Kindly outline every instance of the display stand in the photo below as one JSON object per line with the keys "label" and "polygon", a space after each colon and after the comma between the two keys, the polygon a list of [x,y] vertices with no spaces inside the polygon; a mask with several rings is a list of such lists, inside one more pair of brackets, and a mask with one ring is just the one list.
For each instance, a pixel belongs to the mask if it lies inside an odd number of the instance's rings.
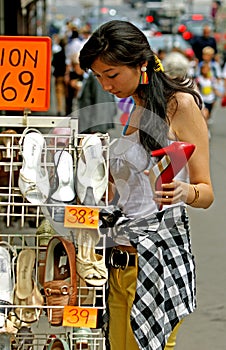
{"label": "display stand", "polygon": [[[55,222],[54,216],[49,209],[63,206],[66,214],[67,203],[50,204],[48,200],[38,204],[31,203],[26,196],[22,194],[18,182],[20,171],[23,165],[21,141],[24,137],[23,130],[36,129],[44,138],[45,144],[40,163],[47,171],[49,179],[53,176],[56,165],[54,161],[54,154],[59,151],[67,151],[73,160],[73,171],[76,177],[77,160],[81,151],[81,141],[86,135],[78,134],[78,121],[76,117],[31,116],[33,111],[45,111],[49,110],[50,100],[51,59],[51,41],[50,37],[0,36],[1,51],[0,82],[1,89],[0,96],[0,105],[2,110],[23,111],[23,116],[2,116],[0,126],[5,131],[0,134],[0,238],[6,246],[11,247],[17,253],[17,257],[11,263],[12,270],[15,275],[16,273],[18,254],[29,249],[35,252],[35,263],[32,273],[32,277],[44,299],[43,305],[25,304],[2,304],[0,296],[0,314],[5,323],[0,331],[9,337],[12,349],[48,349],[48,344],[51,337],[57,337],[67,342],[70,349],[74,350],[81,349],[97,350],[105,349],[105,340],[98,321],[105,310],[105,285],[95,286],[85,283],[77,274],[77,298],[76,305],[70,305],[70,311],[67,306],[55,305],[49,306],[43,293],[43,286],[40,280],[39,270],[45,261],[47,246],[40,243],[37,231],[48,212],[48,219],[57,236],[63,237],[72,243],[77,251],[78,247],[75,237],[75,230],[79,228],[73,223],[65,225],[66,219],[62,222]],[[101,140],[102,149],[107,171],[109,166],[109,134],[102,134],[98,136]],[[63,317],[62,324],[53,327],[51,316],[54,309],[63,309]],[[23,311],[29,313],[31,308],[38,315],[36,320],[31,323],[22,323],[20,319]],[[105,237],[100,234],[100,239],[95,249],[105,259]],[[107,189],[101,206],[106,207],[108,194]],[[9,331],[8,320],[14,325],[15,331]],[[101,207],[96,206],[89,209],[95,210],[97,217]],[[81,204],[74,203],[73,208],[81,208]],[[19,307],[19,317],[14,315]],[[20,332],[24,326],[26,331]],[[80,230],[85,227],[81,225]],[[68,133],[62,131],[66,129]],[[92,320],[88,316],[92,315]],[[6,326],[6,331],[2,330]]]}
{"label": "display stand", "polygon": [[[39,287],[38,273],[40,253],[47,248],[39,245],[39,238],[36,233],[41,221],[46,217],[43,213],[50,204],[44,202],[41,206],[29,203],[22,195],[18,186],[18,173],[22,165],[22,159],[18,142],[23,134],[5,134],[0,134],[0,167],[6,173],[8,182],[3,185],[0,182],[0,201],[1,239],[7,242],[17,250],[17,253],[24,249],[29,248],[35,251],[36,257],[35,267],[33,272],[36,283]],[[46,165],[49,175],[54,170],[53,157],[55,152],[62,150],[62,146],[58,141],[65,138],[67,146],[63,146],[63,149],[72,154],[74,160],[73,165],[75,170],[77,162],[76,161],[80,151],[80,140],[87,135],[78,134],[78,119],[63,117],[42,117],[32,116],[25,113],[23,117],[9,116],[1,118],[1,126],[6,128],[15,130],[23,128],[37,128],[42,134],[46,141]],[[87,326],[87,336],[84,326],[82,334],[78,333],[80,328],[73,324],[73,327],[64,326],[56,327],[51,326],[47,317],[47,309],[51,308],[44,303],[39,320],[30,325],[33,334],[32,343],[32,349],[43,349],[49,338],[53,334],[67,341],[70,345],[70,349],[82,349],[82,344],[77,340],[82,338],[87,341],[90,350],[97,350],[105,349],[105,339],[98,325],[90,330]],[[89,299],[87,308],[96,310],[98,316],[104,312],[105,308],[105,285],[98,287],[88,286],[77,276],[77,306],[82,310],[87,307],[83,301]],[[54,225],[54,220],[53,226],[57,233],[63,232],[63,236],[76,244],[73,237],[73,228],[63,228],[64,224],[62,223]],[[100,135],[103,145],[103,152],[108,168],[109,150],[109,134]],[[28,342],[31,337],[30,333],[22,335],[18,333],[13,335],[14,340],[18,345],[22,339]],[[99,253],[105,257],[105,237],[102,235],[97,248]],[[70,130],[70,134],[67,135],[58,133],[54,134],[55,128],[66,128]],[[19,306],[15,305],[10,306],[0,305],[5,308],[6,319],[10,310]],[[29,308],[33,305],[25,305],[21,308]],[[103,207],[108,204],[106,198]],[[21,349],[28,349],[25,345]],[[57,308],[61,308],[58,304]],[[5,141],[7,139],[7,146]],[[16,268],[16,261],[14,268]]]}

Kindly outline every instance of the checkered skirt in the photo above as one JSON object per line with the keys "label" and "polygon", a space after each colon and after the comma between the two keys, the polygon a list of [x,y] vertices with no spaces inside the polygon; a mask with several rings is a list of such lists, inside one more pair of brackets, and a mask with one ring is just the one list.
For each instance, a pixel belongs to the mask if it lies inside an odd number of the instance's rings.
{"label": "checkered skirt", "polygon": [[173,206],[165,210],[141,219],[130,220],[115,226],[111,232],[111,237],[114,238],[119,235],[123,235],[128,237],[132,245],[136,247],[138,254],[138,274],[136,294],[131,313],[131,325],[140,349],[145,350],[163,350],[170,334],[179,321],[192,312],[196,308],[195,267],[194,258],[191,252],[188,217],[185,206]]}

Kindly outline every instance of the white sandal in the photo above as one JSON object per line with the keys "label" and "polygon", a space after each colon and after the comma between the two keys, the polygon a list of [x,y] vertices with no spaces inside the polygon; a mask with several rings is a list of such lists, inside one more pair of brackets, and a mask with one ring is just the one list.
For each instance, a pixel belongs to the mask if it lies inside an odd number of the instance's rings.
{"label": "white sandal", "polygon": [[[23,134],[20,139],[19,143],[22,156],[23,160],[22,168],[20,169],[18,185],[23,197],[33,204],[41,204],[45,203],[48,197],[50,188],[49,180],[47,171],[46,166],[46,144],[45,140],[43,136],[39,131],[35,129],[30,129],[28,128],[24,130]],[[43,167],[42,164],[42,153],[44,150],[44,154]]]}
{"label": "white sandal", "polygon": [[108,174],[107,169],[106,162],[103,156],[103,153],[101,139],[96,134],[92,134],[84,137],[81,143],[82,150],[80,156],[78,160],[77,173],[77,187],[76,185],[77,194],[80,200],[81,204],[88,205],[98,205],[100,202],[106,190],[108,183]]}

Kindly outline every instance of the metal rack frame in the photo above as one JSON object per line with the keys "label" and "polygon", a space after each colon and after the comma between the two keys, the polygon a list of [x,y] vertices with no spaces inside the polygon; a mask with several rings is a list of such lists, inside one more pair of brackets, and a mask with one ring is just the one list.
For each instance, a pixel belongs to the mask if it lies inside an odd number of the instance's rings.
{"label": "metal rack frame", "polygon": [[[0,134],[0,165],[8,176],[8,186],[0,186],[0,222],[2,222],[0,235],[3,240],[14,246],[18,253],[23,249],[30,248],[34,250],[36,254],[36,259],[34,271],[34,279],[38,284],[38,261],[40,252],[47,248],[39,245],[39,241],[36,231],[45,215],[43,212],[43,206],[46,210],[50,204],[44,203],[41,206],[30,203],[21,195],[15,176],[16,171],[18,176],[19,169],[22,165],[22,160],[20,146],[17,141],[22,137],[23,133],[9,134]],[[9,116],[1,118],[1,127],[8,129],[12,129],[19,130],[27,128],[35,128],[41,130],[47,145],[47,151],[46,166],[50,174],[54,168],[52,156],[57,150],[65,149],[74,155],[74,167],[76,167],[76,162],[77,156],[81,150],[80,141],[86,134],[78,134],[78,122],[77,118],[63,117],[44,117],[30,116],[25,113],[24,116]],[[44,304],[40,318],[32,327],[34,337],[32,348],[37,349],[43,349],[43,345],[48,341],[49,335],[55,332],[61,337],[69,341],[71,349],[82,349],[82,345],[78,341],[80,337],[79,333],[72,328],[60,326],[56,331],[55,327],[51,327],[42,329],[42,322],[49,323],[45,314],[47,310],[53,308]],[[97,308],[103,313],[105,309],[105,286],[95,287],[84,285],[83,281],[77,276],[77,292],[78,306],[83,306],[86,299],[89,298],[89,307]],[[91,334],[87,334],[87,338],[90,350],[100,350],[105,349],[105,339],[100,329],[93,329]],[[109,134],[99,135],[103,140],[103,153],[106,160],[107,170],[109,166]],[[105,236],[101,236],[97,249],[102,252],[104,259],[106,245]],[[51,133],[54,128],[70,128],[70,135],[58,134]],[[14,335],[15,344],[19,344],[23,336],[23,341],[31,337],[30,333],[21,335]],[[64,237],[74,242],[73,229],[62,232]],[[6,318],[8,317],[8,309],[18,307],[23,308],[32,307],[28,305],[22,306],[15,305],[11,306],[0,305],[5,308]],[[68,144],[66,147],[58,146],[58,138],[68,138]],[[61,232],[63,222],[55,226],[57,232]],[[7,138],[11,140],[6,146],[1,138]],[[107,198],[107,190],[103,207],[108,205]],[[20,349],[29,349],[25,342]],[[58,308],[63,308],[63,306],[55,306]]]}

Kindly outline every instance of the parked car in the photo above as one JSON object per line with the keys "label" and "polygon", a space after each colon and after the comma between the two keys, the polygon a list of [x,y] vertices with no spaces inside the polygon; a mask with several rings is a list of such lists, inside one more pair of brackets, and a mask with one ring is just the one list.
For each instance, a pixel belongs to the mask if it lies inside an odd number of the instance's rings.
{"label": "parked car", "polygon": [[207,24],[212,28],[212,31],[214,29],[214,25],[212,19],[202,14],[191,14],[193,15],[188,15],[181,17],[179,21],[176,24],[173,31],[175,33],[181,34],[184,39],[189,41],[191,38],[197,35],[202,35],[203,26]]}
{"label": "parked car", "polygon": [[191,46],[187,41],[183,39],[181,35],[177,34],[164,34],[153,36],[148,36],[146,30],[144,33],[147,37],[149,43],[152,49],[155,53],[158,53],[158,50],[161,49],[165,50],[166,52],[170,52],[174,48],[175,48],[182,52],[187,56],[193,56],[194,54],[193,50]]}
{"label": "parked car", "polygon": [[139,17],[143,18],[144,21],[148,22],[152,22],[159,26],[159,30],[163,33],[172,33],[173,25],[175,21],[176,18],[180,16],[185,12],[185,8],[184,3],[179,0],[175,1],[175,3],[164,0],[157,2],[148,1],[139,9],[138,14]]}

